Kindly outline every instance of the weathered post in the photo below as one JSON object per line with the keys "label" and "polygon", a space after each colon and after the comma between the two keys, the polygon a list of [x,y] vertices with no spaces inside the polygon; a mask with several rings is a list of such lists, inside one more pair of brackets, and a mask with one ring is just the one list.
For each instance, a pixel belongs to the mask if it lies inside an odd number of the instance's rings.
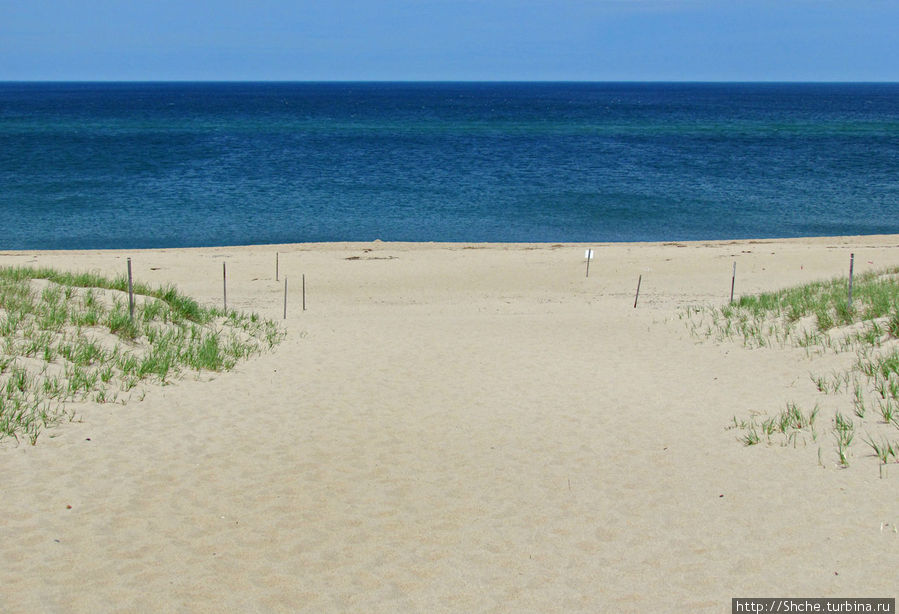
{"label": "weathered post", "polygon": [[134,298],[133,293],[132,270],[131,259],[129,256],[127,259],[128,289],[129,299],[129,309],[130,319],[133,320],[134,316]]}
{"label": "weathered post", "polygon": [[736,262],[734,262],[733,265],[732,283],[731,288],[730,299],[730,303],[733,303],[734,293],[735,284],[735,280]]}

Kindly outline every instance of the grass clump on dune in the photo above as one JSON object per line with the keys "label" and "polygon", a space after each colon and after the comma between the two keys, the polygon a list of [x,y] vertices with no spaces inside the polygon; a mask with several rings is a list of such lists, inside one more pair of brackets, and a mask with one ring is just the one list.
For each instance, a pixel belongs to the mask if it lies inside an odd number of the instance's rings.
{"label": "grass clump on dune", "polygon": [[145,381],[168,382],[187,371],[220,371],[230,369],[240,360],[273,347],[283,338],[283,332],[275,323],[252,314],[203,307],[171,286],[156,289],[140,284],[134,284],[135,306],[131,317],[125,277],[110,279],[91,273],[68,273],[50,269],[0,268],[0,437],[26,438],[33,444],[42,430],[72,415],[65,404],[72,401],[125,402],[134,388]]}
{"label": "grass clump on dune", "polygon": [[685,313],[695,335],[723,339],[739,339],[748,347],[762,347],[772,345],[794,345],[814,350],[836,349],[845,350],[860,345],[876,346],[889,335],[896,338],[899,334],[899,266],[882,271],[865,273],[854,277],[853,284],[853,300],[850,308],[848,292],[848,278],[836,278],[772,292],[740,297],[736,302],[722,307],[690,307]]}
{"label": "grass clump on dune", "polygon": [[[690,307],[683,315],[695,336],[725,340],[740,340],[745,346],[754,348],[774,346],[803,348],[808,356],[833,353],[855,352],[855,358],[846,368],[824,375],[810,375],[819,392],[840,397],[852,411],[854,418],[836,411],[831,423],[839,466],[849,466],[855,433],[862,428],[866,434],[862,439],[884,466],[890,460],[899,462],[899,317],[899,267],[857,275],[853,281],[853,299],[850,307],[848,278],[839,278],[753,296],[744,296],[734,303],[721,307]],[[779,423],[777,418],[765,420],[754,419],[738,421],[734,418],[734,426],[744,430],[741,440],[746,446],[771,441],[772,424]]]}

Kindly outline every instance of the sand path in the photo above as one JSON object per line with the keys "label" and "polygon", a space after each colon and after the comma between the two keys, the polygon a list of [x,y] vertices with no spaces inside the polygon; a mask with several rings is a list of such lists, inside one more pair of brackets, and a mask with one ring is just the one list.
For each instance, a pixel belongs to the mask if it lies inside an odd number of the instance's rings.
{"label": "sand path", "polygon": [[[232,372],[150,388],[144,400],[123,406],[79,405],[80,422],[64,424],[32,446],[0,443],[0,610],[11,612],[473,612],[725,612],[734,596],[894,596],[899,558],[899,467],[880,480],[876,461],[861,444],[849,469],[837,469],[833,446],[824,445],[825,468],[818,464],[818,446],[745,448],[725,426],[752,411],[775,413],[788,401],[828,404],[809,379],[810,362],[799,349],[753,349],[693,338],[677,314],[685,304],[720,304],[728,299],[732,262],[738,262],[738,295],[846,273],[850,251],[856,253],[856,271],[899,264],[899,236],[780,241],[597,246],[589,279],[584,276],[584,246],[348,244],[148,251],[0,253],[0,264],[35,264],[116,274],[131,255],[137,277],[152,284],[170,282],[206,303],[221,301],[221,261],[229,264],[229,305],[280,319],[283,282],[274,280],[274,251],[280,251],[280,275],[290,277],[288,336],[275,351],[242,364]],[[299,274],[307,276],[307,312],[299,308]],[[632,308],[637,275],[643,275],[640,305]]]}

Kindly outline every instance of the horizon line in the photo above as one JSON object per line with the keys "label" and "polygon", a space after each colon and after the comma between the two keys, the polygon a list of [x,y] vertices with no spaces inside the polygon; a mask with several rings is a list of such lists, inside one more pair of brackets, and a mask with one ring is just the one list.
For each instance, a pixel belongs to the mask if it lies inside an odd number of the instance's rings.
{"label": "horizon line", "polygon": [[588,84],[611,83],[644,84],[654,83],[659,84],[898,84],[899,80],[782,80],[726,80],[652,79],[648,80],[626,79],[595,80],[575,79],[434,79],[176,79],[4,79],[0,78],[0,83],[211,83],[265,83],[280,84],[297,83],[358,83],[446,84],[507,83]]}

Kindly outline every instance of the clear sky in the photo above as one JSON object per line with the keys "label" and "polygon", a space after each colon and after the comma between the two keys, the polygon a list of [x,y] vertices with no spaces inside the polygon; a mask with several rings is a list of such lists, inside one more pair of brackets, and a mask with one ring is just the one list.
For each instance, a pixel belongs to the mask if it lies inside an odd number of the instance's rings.
{"label": "clear sky", "polygon": [[229,0],[0,0],[0,80],[478,80],[899,81],[899,0]]}

